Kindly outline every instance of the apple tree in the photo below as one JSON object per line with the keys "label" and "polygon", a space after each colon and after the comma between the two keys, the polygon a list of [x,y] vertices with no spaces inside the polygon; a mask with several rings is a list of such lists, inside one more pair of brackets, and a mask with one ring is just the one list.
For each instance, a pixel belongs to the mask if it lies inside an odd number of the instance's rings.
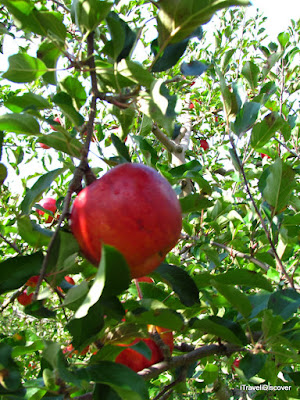
{"label": "apple tree", "polygon": [[[1,4],[1,48],[5,55],[7,40],[13,39],[19,50],[8,57],[8,68],[1,74],[0,157],[0,322],[0,399],[156,400],[161,399],[299,399],[300,292],[299,109],[299,45],[300,23],[292,20],[289,28],[272,41],[266,36],[263,15],[248,16],[249,0],[136,0],[83,0],[63,1],[3,0]],[[147,275],[132,279],[127,256],[110,242],[98,239],[100,259],[92,264],[86,257],[86,244],[78,243],[72,231],[72,207],[75,200],[110,171],[125,164],[142,164],[153,170],[178,197],[182,227],[177,243]],[[140,192],[133,198],[128,195],[129,175],[123,177],[117,188],[124,204],[121,214],[109,209],[108,231],[132,210],[146,220],[158,220],[151,232],[153,241],[168,236],[164,220],[157,219],[163,205],[153,201],[151,209],[145,207],[140,195],[148,183],[139,181]],[[84,229],[95,243],[93,235],[98,229],[97,199],[93,198]],[[133,261],[144,243],[133,242]],[[108,194],[103,189],[98,200],[106,201]],[[15,179],[22,183],[16,191]],[[122,228],[113,230],[117,238]],[[155,189],[148,196],[158,196]]]}

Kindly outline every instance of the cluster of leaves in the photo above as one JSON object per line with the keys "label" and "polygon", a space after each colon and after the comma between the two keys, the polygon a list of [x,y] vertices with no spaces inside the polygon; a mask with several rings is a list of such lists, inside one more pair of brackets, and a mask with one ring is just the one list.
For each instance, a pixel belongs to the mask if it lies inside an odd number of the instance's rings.
{"label": "cluster of leaves", "polygon": [[[295,22],[272,43],[265,37],[262,17],[246,19],[244,9],[231,8],[218,17],[216,29],[205,31],[205,25],[217,11],[234,5],[247,6],[247,0],[198,2],[187,0],[134,1],[78,0],[61,2],[5,0],[1,12],[5,34],[18,38],[26,44],[9,57],[9,67],[2,77],[12,83],[1,88],[1,102],[10,111],[0,116],[1,161],[9,160],[17,175],[36,158],[40,160],[43,173],[37,168],[23,181],[24,193],[15,196],[4,183],[1,187],[0,297],[3,320],[0,342],[0,399],[55,399],[78,398],[111,399],[184,398],[184,393],[197,392],[197,399],[207,399],[212,391],[217,398],[240,398],[240,383],[290,386],[290,390],[277,392],[278,399],[299,398],[299,358],[300,322],[298,310],[300,304],[299,231],[299,107],[296,97],[299,86],[299,23]],[[158,170],[173,186],[180,198],[183,216],[183,234],[178,246],[152,275],[156,284],[139,283],[143,298],[139,300],[135,284],[129,280],[127,264],[114,248],[104,245],[98,270],[82,258],[67,223],[71,195],[81,186],[83,175],[89,183],[89,165],[96,176],[104,169],[123,162],[142,162]],[[148,323],[174,331],[176,347],[173,358],[137,374],[114,361],[121,348],[115,345],[146,335]],[[46,192],[55,196],[61,218],[50,225],[36,215],[37,203]],[[29,278],[40,273],[44,280],[35,301],[23,308],[14,304]],[[148,42],[147,29],[153,16],[157,38]],[[78,353],[65,354],[62,350],[70,340]],[[61,283],[67,274],[76,276],[76,285]],[[269,394],[258,391],[248,395],[262,400]],[[35,373],[29,371],[28,359],[32,356]],[[41,150],[38,142],[50,146],[51,150]],[[147,350],[141,346],[136,350],[148,357]],[[36,56],[28,54],[31,46],[36,48]],[[241,360],[238,366],[230,368],[237,357]],[[148,55],[144,61],[139,54],[143,51]],[[28,317],[32,326],[24,328]],[[88,354],[79,354],[88,346]]]}

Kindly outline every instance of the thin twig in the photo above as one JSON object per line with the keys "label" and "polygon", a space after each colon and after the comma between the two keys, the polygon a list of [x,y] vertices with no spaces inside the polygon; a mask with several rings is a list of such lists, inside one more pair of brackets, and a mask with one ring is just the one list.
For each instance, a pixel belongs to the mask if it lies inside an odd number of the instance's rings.
{"label": "thin twig", "polygon": [[210,242],[211,245],[221,248],[229,252],[230,256],[235,257],[243,258],[248,260],[257,265],[266,271],[268,271],[269,267],[264,263],[260,261],[248,254],[235,250],[232,248],[223,244],[222,244],[215,242]]}
{"label": "thin twig", "polygon": [[8,240],[0,233],[0,238],[12,248],[13,248],[17,253],[22,254],[22,252],[18,247],[18,246]]}
{"label": "thin twig", "polygon": [[288,281],[291,287],[294,288],[294,284],[292,279],[287,272],[276,250],[276,248],[270,236],[270,234],[267,228],[264,220],[252,195],[250,189],[245,172],[244,168],[240,159],[238,155],[235,143],[232,135],[230,131],[228,117],[227,119],[226,128],[235,157],[237,161],[243,178],[246,191],[255,210],[256,214],[257,214],[267,238],[274,255],[277,264],[281,271]]}

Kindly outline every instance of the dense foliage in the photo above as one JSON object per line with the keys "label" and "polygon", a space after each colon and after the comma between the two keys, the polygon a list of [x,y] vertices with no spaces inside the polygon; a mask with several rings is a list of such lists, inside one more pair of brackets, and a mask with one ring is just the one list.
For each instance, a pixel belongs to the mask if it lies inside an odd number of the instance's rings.
{"label": "dense foliage", "polygon": [[[297,399],[300,395],[300,318],[298,309],[300,304],[299,228],[300,224],[299,175],[299,45],[300,23],[296,21],[272,43],[265,33],[263,16],[248,18],[245,10],[248,0],[199,1],[183,0],[84,0],[62,1],[6,0],[1,2],[1,45],[5,50],[5,41],[12,37],[19,46],[18,54],[10,55],[8,69],[2,75],[0,129],[0,310],[0,399],[124,399]],[[114,248],[103,245],[99,269],[84,258],[70,229],[69,218],[73,201],[81,190],[114,166],[128,162],[145,164],[155,169],[168,180],[179,197],[182,210],[183,228],[179,242],[147,281],[128,280],[128,267],[122,255]],[[165,360],[137,373],[114,361],[125,345],[134,343],[134,350],[150,361],[152,355],[142,339],[150,336],[163,353]],[[172,355],[155,330],[148,333],[150,324],[173,332],[175,347]],[[14,190],[14,178],[22,176],[22,189]],[[42,198],[56,199],[50,209]]]}

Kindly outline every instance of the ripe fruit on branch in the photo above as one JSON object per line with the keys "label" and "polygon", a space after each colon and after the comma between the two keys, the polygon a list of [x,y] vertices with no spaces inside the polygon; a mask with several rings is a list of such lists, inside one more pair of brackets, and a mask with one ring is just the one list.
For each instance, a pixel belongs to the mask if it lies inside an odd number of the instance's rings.
{"label": "ripe fruit on branch", "polygon": [[[56,122],[60,125],[61,125],[61,121],[59,117],[55,117],[57,118],[54,118],[55,123]],[[54,129],[52,130],[57,131],[57,128],[55,126],[51,125],[50,124],[51,129]]]}
{"label": "ripe fruit on branch", "polygon": [[[45,198],[40,201],[39,202],[38,204],[45,209],[50,211],[54,214],[55,213],[57,209],[56,204],[56,200],[53,198],[52,198],[48,197],[50,198]],[[53,219],[53,218],[50,214],[45,221],[47,223],[51,223]],[[45,212],[41,210],[37,210],[37,213],[42,216],[43,214],[44,216]]]}
{"label": "ripe fruit on branch", "polygon": [[151,278],[146,276],[142,277],[141,277],[136,280],[139,282],[152,283],[155,281]]}
{"label": "ripe fruit on branch", "polygon": [[[119,344],[118,346],[126,347],[116,358],[116,362],[127,366],[136,372],[148,367],[161,361],[164,359],[162,351],[152,338],[136,338],[132,343],[128,344]],[[163,328],[159,327],[155,327],[160,336],[163,341],[169,348],[172,355],[174,346],[173,337],[173,333],[168,329]],[[147,345],[151,351],[151,358],[149,359],[137,351],[128,346],[134,345],[142,341]],[[148,325],[148,330],[149,332],[154,328],[152,325]]]}
{"label": "ripe fruit on branch", "polygon": [[81,191],[74,201],[70,218],[72,232],[77,240],[83,253],[90,262],[98,266],[101,256],[101,243],[107,244],[114,247],[123,254],[128,264],[132,278],[142,277],[150,273],[162,262],[166,255],[176,244],[180,235],[182,223],[181,208],[175,193],[167,180],[151,168],[140,164],[126,163],[113,168],[103,176]]}
{"label": "ripe fruit on branch", "polygon": [[239,368],[240,360],[241,359],[236,358],[233,363],[232,366],[232,370],[235,371],[235,367]]}
{"label": "ripe fruit on branch", "polygon": [[50,149],[50,146],[47,145],[43,143],[38,142],[38,144],[39,144],[41,148],[46,149]]}
{"label": "ripe fruit on branch", "polygon": [[26,306],[32,303],[32,301],[33,293],[27,294],[27,290],[26,288],[17,298],[17,300],[21,305]]}
{"label": "ripe fruit on branch", "polygon": [[65,276],[64,278],[69,284],[74,285],[75,285],[75,282],[72,277],[69,276]]}
{"label": "ripe fruit on branch", "polygon": [[207,141],[205,139],[201,139],[200,142],[200,147],[203,148],[204,151],[207,151],[209,149],[209,145]]}
{"label": "ripe fruit on branch", "polygon": [[33,276],[27,280],[26,285],[34,288],[35,287],[37,286],[37,283],[39,279],[39,275],[35,275],[37,276]]}
{"label": "ripe fruit on branch", "polygon": [[270,156],[264,153],[260,153],[261,157],[262,158],[267,157],[268,158],[272,158]]}

